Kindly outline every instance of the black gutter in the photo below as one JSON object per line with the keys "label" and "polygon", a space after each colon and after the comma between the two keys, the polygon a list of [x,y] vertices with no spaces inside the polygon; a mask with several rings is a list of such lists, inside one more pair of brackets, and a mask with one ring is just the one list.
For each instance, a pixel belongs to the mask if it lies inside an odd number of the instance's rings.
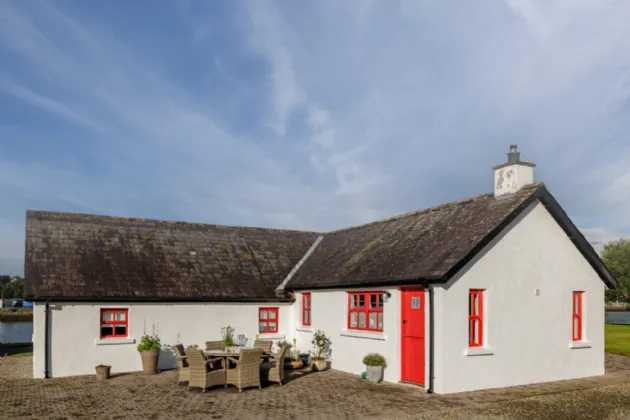
{"label": "black gutter", "polygon": [[49,316],[50,310],[49,303],[50,302],[46,301],[45,306],[45,321],[44,325],[45,331],[45,339],[44,343],[45,357],[45,378],[50,378],[49,354],[50,334],[49,327],[50,329],[50,321]]}
{"label": "black gutter", "polygon": [[66,297],[26,296],[25,300],[36,302],[115,302],[126,303],[140,302],[185,303],[274,303],[294,303],[294,298],[172,298],[138,297]]}
{"label": "black gutter", "polygon": [[342,283],[332,283],[316,285],[300,285],[294,286],[289,283],[285,290],[297,291],[302,290],[336,289],[338,288],[345,289],[356,289],[378,287],[408,286],[419,285],[423,285],[429,283],[440,282],[444,282],[444,278],[441,276],[429,276],[425,277],[406,278],[394,279],[390,279],[374,280],[360,283],[360,284],[350,282]]}

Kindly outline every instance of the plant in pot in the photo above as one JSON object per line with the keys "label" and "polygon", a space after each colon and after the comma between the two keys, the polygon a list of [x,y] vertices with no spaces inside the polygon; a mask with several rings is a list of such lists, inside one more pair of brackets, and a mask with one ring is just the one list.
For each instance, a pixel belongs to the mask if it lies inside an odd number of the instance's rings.
{"label": "plant in pot", "polygon": [[381,382],[383,378],[384,369],[387,365],[386,359],[381,355],[377,353],[369,353],[363,358],[363,362],[366,366],[366,377],[370,382],[377,383]]}
{"label": "plant in pot", "polygon": [[222,338],[226,347],[230,347],[234,346],[234,333],[235,329],[229,325],[228,326],[221,328],[221,330]]}
{"label": "plant in pot", "polygon": [[160,338],[156,335],[151,336],[147,334],[144,334],[141,339],[137,347],[137,349],[141,356],[143,368],[143,372],[149,374],[153,374],[157,373],[160,345]]}
{"label": "plant in pot", "polygon": [[99,380],[105,380],[109,378],[110,374],[111,366],[109,365],[100,364],[95,367],[96,373],[96,379]]}
{"label": "plant in pot", "polygon": [[314,347],[314,357],[312,358],[312,362],[315,367],[318,371],[324,371],[327,367],[327,359],[330,355],[331,351],[330,347],[331,343],[330,339],[326,336],[324,332],[319,329],[313,336],[312,343]]}

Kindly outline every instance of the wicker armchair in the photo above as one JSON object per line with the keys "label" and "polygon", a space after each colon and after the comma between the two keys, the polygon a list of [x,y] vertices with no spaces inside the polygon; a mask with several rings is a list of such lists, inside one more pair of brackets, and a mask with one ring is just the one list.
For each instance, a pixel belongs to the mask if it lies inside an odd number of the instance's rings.
{"label": "wicker armchair", "polygon": [[178,384],[189,381],[189,366],[187,360],[187,356],[183,344],[176,344],[173,348],[175,352],[176,357],[178,361],[178,369],[179,373],[177,382]]}
{"label": "wicker armchair", "polygon": [[[204,355],[202,350],[190,350],[188,354],[189,374],[189,378],[188,389],[193,388],[202,388],[203,392],[209,387],[216,385],[225,385],[226,375],[226,371],[223,362],[223,358],[206,358]],[[221,363],[221,367],[215,370],[211,370],[208,366],[219,360]]]}
{"label": "wicker armchair", "polygon": [[258,386],[261,389],[260,373],[261,359],[264,350],[257,348],[245,349],[241,350],[239,360],[228,356],[227,360],[233,362],[237,367],[226,369],[226,384],[234,385],[239,388],[239,392],[248,387]]}
{"label": "wicker armchair", "polygon": [[262,349],[264,353],[270,353],[272,348],[273,342],[274,341],[268,340],[255,340],[254,344],[254,348]]}
{"label": "wicker armchair", "polygon": [[276,354],[272,356],[272,360],[268,362],[263,363],[261,367],[263,379],[269,382],[277,382],[282,386],[284,379],[284,370],[285,358],[289,350],[289,345],[285,343]]}
{"label": "wicker armchair", "polygon": [[225,347],[225,342],[222,340],[218,341],[207,341],[205,342],[206,348],[206,350],[224,350],[226,346]]}

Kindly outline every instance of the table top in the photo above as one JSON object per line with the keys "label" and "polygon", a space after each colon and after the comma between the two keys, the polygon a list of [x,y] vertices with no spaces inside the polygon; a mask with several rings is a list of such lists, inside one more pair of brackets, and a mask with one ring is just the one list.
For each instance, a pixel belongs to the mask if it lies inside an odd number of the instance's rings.
{"label": "table top", "polygon": [[[243,347],[241,348],[237,348],[231,349],[227,351],[223,350],[203,350],[203,352],[206,356],[225,357],[236,357],[236,358],[240,357],[240,351],[243,349],[250,349],[254,347]],[[274,354],[268,353],[263,351],[262,357],[268,357]]]}

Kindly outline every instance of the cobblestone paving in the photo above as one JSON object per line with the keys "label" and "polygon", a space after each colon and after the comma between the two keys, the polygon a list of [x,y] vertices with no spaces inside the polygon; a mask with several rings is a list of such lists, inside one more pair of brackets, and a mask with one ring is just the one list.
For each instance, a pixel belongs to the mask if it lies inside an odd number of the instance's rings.
{"label": "cobblestone paving", "polygon": [[439,396],[426,394],[423,390],[409,386],[389,384],[373,385],[355,376],[335,371],[304,374],[293,373],[288,383],[281,387],[276,384],[265,386],[260,390],[253,388],[239,394],[236,388],[216,388],[204,393],[194,390],[188,392],[185,385],[176,386],[176,371],[170,371],[148,376],[138,373],[118,375],[107,381],[97,382],[93,375],[45,380],[31,380],[32,357],[8,357],[0,362],[0,418],[23,419],[73,419],[78,418],[105,419],[296,419],[415,418],[582,418],[571,414],[562,415],[561,409],[574,409],[566,413],[585,413],[579,404],[598,407],[597,416],[583,418],[628,418],[614,416],[630,414],[630,357],[607,355],[607,375],[600,377]]}

